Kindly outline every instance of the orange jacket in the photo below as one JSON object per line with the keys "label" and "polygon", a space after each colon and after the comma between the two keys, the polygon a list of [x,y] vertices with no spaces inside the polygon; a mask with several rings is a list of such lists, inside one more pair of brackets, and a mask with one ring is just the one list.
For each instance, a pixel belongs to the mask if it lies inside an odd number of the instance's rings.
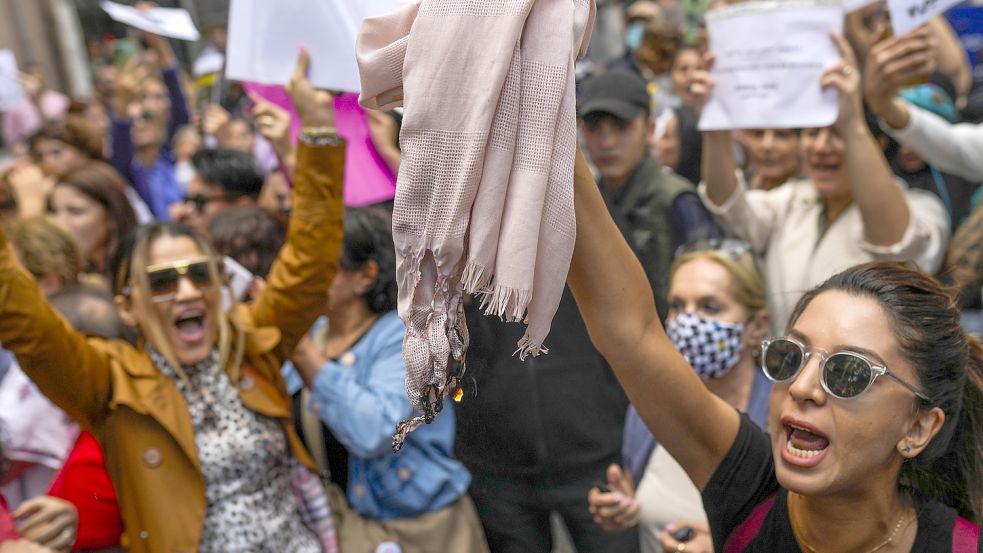
{"label": "orange jacket", "polygon": [[[194,428],[183,397],[172,381],[157,370],[146,352],[121,341],[87,337],[75,332],[48,304],[32,278],[19,267],[4,235],[0,232],[0,343],[15,353],[22,367],[48,398],[95,434],[105,452],[107,469],[118,493],[124,527],[123,544],[130,552],[197,552],[206,509],[205,491],[194,440]],[[245,405],[258,413],[279,418],[295,458],[313,469],[314,465],[293,430],[290,406],[279,369],[321,311],[337,265],[342,239],[344,146],[314,147],[299,145],[294,207],[286,242],[270,272],[268,290],[251,305],[238,305],[234,314],[245,341],[245,358],[240,372],[225,368],[236,386]]]}

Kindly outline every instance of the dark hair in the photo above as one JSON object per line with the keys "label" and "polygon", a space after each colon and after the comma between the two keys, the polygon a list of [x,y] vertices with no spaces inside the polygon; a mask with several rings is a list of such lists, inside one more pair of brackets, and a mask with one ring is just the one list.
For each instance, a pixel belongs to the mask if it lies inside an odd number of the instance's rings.
{"label": "dark hair", "polygon": [[55,121],[46,123],[28,139],[28,146],[31,156],[37,161],[39,156],[36,149],[39,142],[43,140],[48,140],[61,142],[77,149],[84,155],[93,160],[103,160],[103,148],[102,137],[98,135],[78,118],[73,117],[65,121]]}
{"label": "dark hair", "polygon": [[78,331],[84,333],[108,339],[119,339],[124,337],[123,325],[113,302],[113,297],[107,291],[89,286],[79,285],[60,291],[49,298],[49,303],[57,311]]}
{"label": "dark hair", "polygon": [[221,255],[231,257],[255,275],[266,277],[285,239],[284,231],[276,219],[258,206],[243,206],[224,211],[212,220],[208,228],[208,233],[217,252]]}
{"label": "dark hair", "polygon": [[58,180],[56,186],[68,186],[87,196],[104,207],[115,226],[115,231],[110,233],[110,243],[106,245],[106,258],[99,261],[99,272],[105,271],[106,262],[114,249],[119,237],[129,234],[138,224],[134,211],[126,195],[127,184],[119,174],[107,163],[99,161],[91,161],[69,172]]}
{"label": "dark hair", "polygon": [[903,463],[899,476],[899,487],[914,494],[940,501],[956,509],[960,515],[979,525],[983,498],[983,390],[983,348],[962,330],[958,307],[953,296],[936,280],[909,264],[876,262],[856,266],[835,275],[800,299],[790,319],[790,329],[811,301],[824,292],[834,290],[876,300],[889,316],[902,352],[916,370],[921,387],[931,401],[919,400],[920,409],[942,408],[946,418],[942,429],[920,455]]}
{"label": "dark hair", "polygon": [[396,269],[395,251],[391,229],[391,218],[385,210],[374,207],[346,208],[344,218],[344,244],[340,262],[341,269],[351,272],[361,270],[369,261],[375,261],[379,268],[378,277],[363,297],[372,312],[379,314],[395,309],[397,300]]}
{"label": "dark hair", "polygon": [[208,184],[218,186],[223,190],[227,198],[233,200],[246,196],[256,200],[264,184],[264,178],[255,165],[250,155],[239,151],[227,149],[204,149],[196,153],[192,159],[192,164],[197,175]]}

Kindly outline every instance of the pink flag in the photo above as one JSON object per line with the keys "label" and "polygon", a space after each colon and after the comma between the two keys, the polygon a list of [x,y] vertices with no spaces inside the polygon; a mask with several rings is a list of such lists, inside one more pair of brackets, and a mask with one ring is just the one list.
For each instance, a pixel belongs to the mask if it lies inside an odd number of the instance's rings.
{"label": "pink flag", "polygon": [[[339,134],[348,141],[345,172],[344,195],[345,206],[362,206],[392,200],[395,194],[396,178],[385,162],[378,154],[372,142],[366,114],[358,103],[358,94],[344,93],[335,97],[336,126]],[[292,119],[292,138],[295,143],[301,127],[299,117],[283,87],[278,85],[267,85],[244,81],[243,86],[248,93],[257,95],[270,102],[290,112]]]}

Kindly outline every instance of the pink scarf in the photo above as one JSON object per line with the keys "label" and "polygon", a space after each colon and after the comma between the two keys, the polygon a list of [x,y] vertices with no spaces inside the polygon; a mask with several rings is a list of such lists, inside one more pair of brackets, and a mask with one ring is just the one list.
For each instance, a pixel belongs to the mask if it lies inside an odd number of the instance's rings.
{"label": "pink scarf", "polygon": [[408,398],[424,415],[401,428],[396,441],[421,423],[434,420],[446,391],[458,388],[468,341],[462,301],[465,293],[477,294],[486,313],[528,324],[525,335],[517,346],[521,358],[547,352],[543,344],[562,295],[575,241],[573,178],[576,138],[574,62],[586,52],[595,11],[595,0],[419,0],[387,15],[365,20],[358,39],[357,55],[361,73],[361,105],[379,110],[405,105],[401,140],[403,159],[396,189],[393,230],[398,262],[399,312],[407,328],[403,349]]}

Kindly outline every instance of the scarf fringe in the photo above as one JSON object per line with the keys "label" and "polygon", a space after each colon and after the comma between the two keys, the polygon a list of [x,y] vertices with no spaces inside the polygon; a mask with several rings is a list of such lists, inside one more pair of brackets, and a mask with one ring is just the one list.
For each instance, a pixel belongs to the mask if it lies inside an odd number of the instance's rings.
{"label": "scarf fringe", "polygon": [[463,288],[467,293],[474,294],[482,294],[491,284],[493,273],[484,266],[474,261],[468,261],[462,274],[461,281]]}
{"label": "scarf fringe", "polygon": [[540,342],[534,342],[527,333],[517,344],[518,348],[512,355],[518,355],[520,360],[524,362],[529,356],[536,357],[542,354],[548,354],[549,350]]}
{"label": "scarf fringe", "polygon": [[481,300],[481,309],[488,315],[494,315],[508,322],[523,322],[527,308],[532,299],[532,292],[528,290],[521,290],[517,288],[496,285],[489,289],[487,288],[480,292]]}

